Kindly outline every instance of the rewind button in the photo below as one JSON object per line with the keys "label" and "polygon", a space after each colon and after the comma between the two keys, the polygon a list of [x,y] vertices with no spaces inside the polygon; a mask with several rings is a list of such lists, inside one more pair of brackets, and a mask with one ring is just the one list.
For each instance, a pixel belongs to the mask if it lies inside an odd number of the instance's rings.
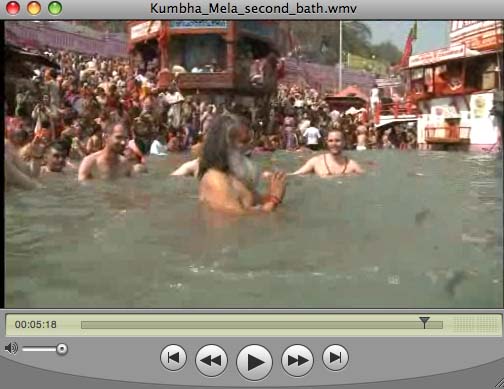
{"label": "rewind button", "polygon": [[221,355],[219,355],[216,357],[212,358],[212,357],[213,356],[209,355],[208,356],[202,359],[201,358],[201,362],[209,366],[212,366],[212,364],[217,364],[218,366],[222,366],[222,360]]}
{"label": "rewind button", "polygon": [[200,349],[196,357],[196,364],[199,371],[206,376],[210,377],[214,377],[220,375],[225,369],[227,365],[227,356],[223,349],[218,346],[214,345],[208,345]]}
{"label": "rewind button", "polygon": [[285,371],[290,375],[296,377],[300,377],[305,375],[312,369],[313,365],[313,356],[309,349],[304,346],[300,345],[293,345],[286,350],[283,354],[282,359],[282,364]]}

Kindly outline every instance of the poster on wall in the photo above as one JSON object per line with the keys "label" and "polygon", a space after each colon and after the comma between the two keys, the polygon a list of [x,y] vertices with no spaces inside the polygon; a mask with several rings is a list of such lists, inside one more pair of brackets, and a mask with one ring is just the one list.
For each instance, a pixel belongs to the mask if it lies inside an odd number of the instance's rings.
{"label": "poster on wall", "polygon": [[470,105],[471,119],[471,132],[470,136],[471,140],[471,144],[488,145],[494,145],[497,141],[497,132],[493,122],[493,118],[490,116],[490,112],[493,106],[493,93],[483,93],[481,94],[476,94],[471,96]]}
{"label": "poster on wall", "polygon": [[472,96],[471,101],[471,111],[473,119],[479,119],[487,117],[489,113],[493,99],[493,95],[490,95],[490,107],[489,109],[488,94],[486,95],[476,95]]}

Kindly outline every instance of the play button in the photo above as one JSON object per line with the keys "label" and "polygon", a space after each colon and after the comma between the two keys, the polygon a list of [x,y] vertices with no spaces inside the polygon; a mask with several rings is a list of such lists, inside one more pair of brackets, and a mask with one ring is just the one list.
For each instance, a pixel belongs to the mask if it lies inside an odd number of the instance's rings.
{"label": "play button", "polygon": [[288,348],[282,355],[282,365],[285,371],[290,375],[296,377],[300,377],[305,375],[312,369],[313,365],[313,356],[309,349],[302,345],[293,345]]}
{"label": "play button", "polygon": [[174,371],[180,370],[184,365],[186,361],[186,354],[184,350],[180,346],[176,345],[169,345],[162,350],[161,357],[161,361],[164,367],[169,370]]}
{"label": "play button", "polygon": [[265,363],[265,362],[249,354],[248,357],[248,371],[250,371],[261,365]]}
{"label": "play button", "polygon": [[251,345],[244,348],[239,354],[237,360],[237,366],[240,373],[246,379],[253,381],[257,381],[263,379],[270,373],[272,366],[272,358],[268,350],[261,346],[257,345]]}
{"label": "play button", "polygon": [[334,371],[338,371],[342,369],[347,365],[349,358],[347,350],[343,346],[337,345],[334,345],[327,347],[323,354],[323,359],[325,366],[329,369]]}

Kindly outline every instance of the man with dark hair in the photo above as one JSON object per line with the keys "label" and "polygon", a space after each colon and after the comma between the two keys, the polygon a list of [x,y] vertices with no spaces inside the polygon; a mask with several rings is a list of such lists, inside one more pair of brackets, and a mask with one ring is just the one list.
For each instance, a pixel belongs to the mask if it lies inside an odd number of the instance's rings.
{"label": "man with dark hair", "polygon": [[64,173],[63,169],[66,165],[67,152],[66,145],[63,141],[55,141],[48,146],[45,153],[45,165],[41,169],[40,174],[57,173]]}
{"label": "man with dark hair", "polygon": [[290,175],[300,175],[314,173],[321,177],[335,176],[339,176],[352,173],[359,174],[364,172],[362,168],[354,161],[343,155],[343,151],[345,143],[342,131],[333,129],[328,132],[327,142],[328,152],[314,157],[309,160],[299,169]]}
{"label": "man with dark hair", "polygon": [[276,209],[282,201],[285,194],[286,182],[286,174],[277,171],[271,177],[269,195],[261,196],[257,191],[257,185],[260,174],[259,170],[256,166],[247,156],[252,147],[249,127],[244,120],[234,115],[224,115],[214,119],[207,135],[199,165],[198,177],[200,181],[200,200],[215,210],[224,211],[236,214],[243,214],[251,212],[270,212]]}
{"label": "man with dark hair", "polygon": [[80,166],[78,176],[78,180],[82,182],[93,178],[110,179],[116,179],[122,177],[130,177],[132,172],[131,164],[128,161],[122,154],[124,153],[128,139],[126,130],[121,123],[116,123],[108,132],[104,149],[89,155],[84,158]]}

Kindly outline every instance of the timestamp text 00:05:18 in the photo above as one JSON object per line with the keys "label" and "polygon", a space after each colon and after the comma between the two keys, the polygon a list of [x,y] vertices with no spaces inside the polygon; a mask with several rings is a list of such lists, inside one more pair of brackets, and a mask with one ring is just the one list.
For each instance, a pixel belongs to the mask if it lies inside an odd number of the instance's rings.
{"label": "timestamp text 00:05:18", "polygon": [[46,321],[36,320],[29,321],[23,320],[17,320],[19,321],[15,321],[15,328],[20,329],[52,329],[57,328],[57,322],[55,321]]}

